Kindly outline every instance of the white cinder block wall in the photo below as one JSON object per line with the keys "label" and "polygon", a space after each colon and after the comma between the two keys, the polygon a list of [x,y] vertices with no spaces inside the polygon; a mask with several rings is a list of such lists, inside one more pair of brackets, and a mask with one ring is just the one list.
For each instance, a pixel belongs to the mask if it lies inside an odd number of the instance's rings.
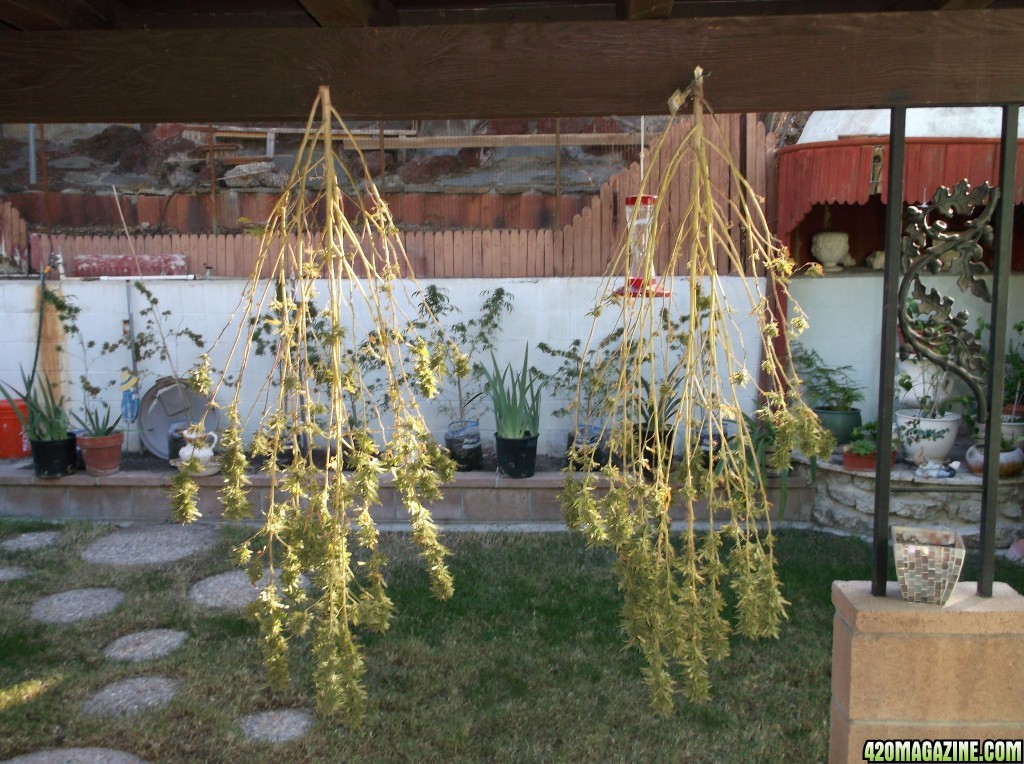
{"label": "white cinder block wall", "polygon": [[[514,309],[505,319],[496,354],[500,365],[521,363],[524,346],[529,343],[531,364],[550,372],[557,366],[535,346],[542,340],[556,347],[567,347],[573,339],[588,337],[592,320],[587,314],[594,306],[602,280],[597,278],[490,280],[480,279],[437,280],[461,312],[449,320],[467,320],[478,315],[482,292],[502,286],[514,295]],[[223,332],[221,341],[212,351],[214,366],[222,366],[242,316],[237,310],[246,282],[238,278],[189,281],[149,280],[145,282],[159,302],[159,310],[171,312],[163,321],[169,331],[186,327],[201,334],[209,347]],[[127,316],[129,291],[136,331],[145,329],[144,300],[122,280],[70,280],[48,283],[73,299],[82,310],[78,323],[83,339],[100,343],[120,339]],[[38,280],[0,280],[0,305],[6,331],[0,334],[0,381],[20,387],[20,369],[30,370],[36,346],[38,293]],[[751,318],[746,286],[740,278],[723,278],[719,289],[736,311],[731,316],[737,346],[752,356],[744,361],[755,377],[760,358],[758,330]],[[98,350],[89,351],[88,375],[94,384],[105,389],[104,398],[115,411],[120,409],[121,394],[117,386],[107,387],[108,383],[119,379],[121,367],[130,365],[130,355],[123,349],[113,356],[101,357]],[[552,455],[562,453],[571,422],[550,415],[565,403],[547,394],[544,399],[540,452]],[[249,421],[250,432],[266,405],[267,392],[259,393],[270,372],[269,360],[251,355],[242,397],[245,411],[251,406],[255,417]],[[87,368],[82,352],[74,338],[68,339],[63,356],[65,394],[74,408],[82,400],[78,378]],[[141,366],[143,394],[160,378],[171,374],[171,365],[153,360]],[[172,359],[179,374],[190,367],[199,351],[185,341],[172,347]],[[428,402],[422,407],[432,430],[440,439],[450,418],[440,412],[436,402]],[[688,310],[686,281],[679,278],[671,303],[674,316]],[[601,338],[615,326],[615,311],[606,309],[594,337]],[[485,442],[490,443],[494,427],[488,403],[480,423]],[[356,311],[362,337],[368,327],[363,310]],[[138,432],[129,432],[128,448],[139,448]],[[403,282],[396,291],[401,294],[417,287]],[[752,409],[754,396],[748,392],[744,399],[745,408]],[[323,300],[325,283],[319,293]]]}

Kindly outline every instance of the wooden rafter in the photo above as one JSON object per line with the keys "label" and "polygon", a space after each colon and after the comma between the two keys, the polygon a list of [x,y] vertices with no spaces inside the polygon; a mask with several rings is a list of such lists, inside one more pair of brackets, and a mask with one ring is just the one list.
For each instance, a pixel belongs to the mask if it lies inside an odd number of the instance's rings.
{"label": "wooden rafter", "polygon": [[977,10],[989,8],[994,4],[994,0],[945,0],[942,6],[942,10]]}
{"label": "wooden rafter", "polygon": [[674,0],[617,0],[617,10],[619,18],[631,20],[642,20],[667,18],[672,15]]}
{"label": "wooden rafter", "polygon": [[394,8],[390,0],[300,0],[302,5],[320,27],[351,27],[366,26],[372,24],[393,23],[397,18]]}
{"label": "wooden rafter", "polygon": [[[708,91],[720,112],[746,112],[1024,102],[1024,9],[689,19],[361,28],[217,29],[54,32],[32,35],[8,34],[0,51],[0,122],[221,121],[303,120],[317,86],[328,84],[343,115],[351,119],[403,119],[550,116],[665,113],[668,94],[687,84],[697,64],[709,72]],[[971,66],[949,66],[950,51],[971,50]]]}

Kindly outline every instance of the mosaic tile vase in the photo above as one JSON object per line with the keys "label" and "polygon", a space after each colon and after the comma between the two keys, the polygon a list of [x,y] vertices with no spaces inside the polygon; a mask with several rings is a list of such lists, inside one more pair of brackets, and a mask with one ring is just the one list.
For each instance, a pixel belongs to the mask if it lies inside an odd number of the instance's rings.
{"label": "mosaic tile vase", "polygon": [[898,586],[903,599],[913,602],[944,605],[958,582],[965,556],[965,548],[962,538],[957,532],[950,530],[901,526],[892,526],[891,532]]}

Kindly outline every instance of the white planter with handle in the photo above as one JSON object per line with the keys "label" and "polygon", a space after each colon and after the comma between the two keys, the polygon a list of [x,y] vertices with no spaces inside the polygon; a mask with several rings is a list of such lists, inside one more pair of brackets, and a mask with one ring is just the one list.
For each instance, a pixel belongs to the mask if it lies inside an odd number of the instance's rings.
{"label": "white planter with handle", "polygon": [[903,441],[902,454],[904,459],[920,464],[930,461],[942,462],[947,458],[955,443],[962,417],[959,413],[950,412],[939,418],[922,418],[920,409],[902,409],[895,412],[895,423]]}

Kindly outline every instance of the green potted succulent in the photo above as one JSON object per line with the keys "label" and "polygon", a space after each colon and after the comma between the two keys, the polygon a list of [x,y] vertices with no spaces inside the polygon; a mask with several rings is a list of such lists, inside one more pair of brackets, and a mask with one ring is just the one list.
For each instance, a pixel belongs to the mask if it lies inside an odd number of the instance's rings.
{"label": "green potted succulent", "polygon": [[[53,386],[45,376],[41,375],[34,380],[22,372],[22,377],[24,392],[19,393],[0,383],[0,390],[16,414],[29,441],[36,477],[54,478],[73,473],[75,469],[76,455],[76,436],[70,431],[68,415],[64,406],[64,398],[56,395]],[[19,398],[25,403],[26,411],[22,411],[14,402]]]}
{"label": "green potted succulent", "polygon": [[87,473],[94,476],[112,475],[119,471],[125,432],[116,430],[122,418],[120,414],[113,420],[108,404],[103,403],[101,408],[86,405],[81,415],[76,413],[72,415],[81,429],[77,434],[77,446],[81,453]]}
{"label": "green potted succulent", "polygon": [[515,371],[509,363],[502,372],[499,368],[492,350],[492,370],[481,367],[491,397],[496,423],[496,447],[498,467],[510,478],[530,478],[535,472],[537,443],[539,431],[541,392],[544,384],[535,370],[529,367],[527,345],[521,370]]}
{"label": "green potted succulent", "polygon": [[[865,471],[870,471],[874,472],[877,468],[877,459],[878,441],[877,422],[871,420],[853,431],[850,441],[841,448],[842,453],[843,467],[848,470]],[[890,456],[890,467],[895,463],[896,451],[894,448]]]}
{"label": "green potted succulent", "polygon": [[861,411],[853,405],[865,399],[862,390],[856,386],[850,376],[851,366],[828,366],[816,351],[795,343],[792,348],[792,356],[794,367],[803,384],[808,401],[824,427],[835,435],[837,445],[842,445],[850,441],[854,429],[861,426]]}

